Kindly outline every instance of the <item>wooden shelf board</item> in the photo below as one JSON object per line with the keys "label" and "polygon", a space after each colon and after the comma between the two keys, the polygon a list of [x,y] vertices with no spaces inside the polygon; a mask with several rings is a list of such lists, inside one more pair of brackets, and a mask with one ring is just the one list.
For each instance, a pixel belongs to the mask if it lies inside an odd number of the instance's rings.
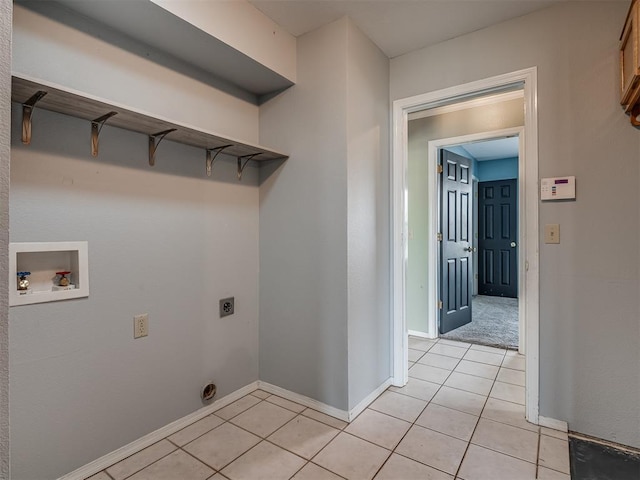
{"label": "wooden shelf board", "polygon": [[14,74],[12,78],[12,101],[22,104],[38,91],[47,91],[46,95],[36,104],[35,109],[40,108],[92,121],[112,111],[118,112],[116,115],[107,120],[107,125],[129,130],[147,135],[153,135],[172,128],[177,130],[167,135],[165,140],[171,141],[207,149],[217,148],[226,145],[234,145],[225,149],[223,153],[229,155],[237,157],[258,154],[253,160],[262,161],[288,158],[288,155],[259,146],[163,119],[77,92],[37,80]]}

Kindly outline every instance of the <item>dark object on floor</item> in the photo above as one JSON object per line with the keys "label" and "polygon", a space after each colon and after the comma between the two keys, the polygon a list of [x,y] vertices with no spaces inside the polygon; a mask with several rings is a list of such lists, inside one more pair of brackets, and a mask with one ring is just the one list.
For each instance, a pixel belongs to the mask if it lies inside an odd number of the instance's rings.
{"label": "dark object on floor", "polygon": [[640,480],[640,454],[627,451],[583,439],[569,436],[571,475],[571,480]]}
{"label": "dark object on floor", "polygon": [[518,299],[514,298],[478,295],[472,298],[472,322],[442,335],[442,338],[501,348],[518,349]]}

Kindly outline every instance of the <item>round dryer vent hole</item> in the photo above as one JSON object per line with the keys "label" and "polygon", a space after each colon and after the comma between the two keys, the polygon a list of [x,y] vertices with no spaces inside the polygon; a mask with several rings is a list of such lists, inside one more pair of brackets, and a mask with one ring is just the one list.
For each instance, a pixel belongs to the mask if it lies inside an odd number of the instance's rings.
{"label": "round dryer vent hole", "polygon": [[202,399],[206,401],[210,400],[215,396],[217,388],[215,384],[214,383],[210,383],[205,385],[202,389],[201,394]]}

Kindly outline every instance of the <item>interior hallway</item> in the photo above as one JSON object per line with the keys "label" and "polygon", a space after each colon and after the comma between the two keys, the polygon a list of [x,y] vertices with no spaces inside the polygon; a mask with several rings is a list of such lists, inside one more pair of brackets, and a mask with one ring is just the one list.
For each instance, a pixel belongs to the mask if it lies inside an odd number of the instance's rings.
{"label": "interior hallway", "polygon": [[527,423],[524,419],[524,357],[515,352],[445,340],[433,341],[409,337],[409,383],[403,388],[390,387],[350,424],[259,389],[228,406],[93,476],[90,480],[199,479],[232,480],[279,479],[313,480],[334,479],[423,479],[438,480],[519,479],[569,479],[568,434]]}

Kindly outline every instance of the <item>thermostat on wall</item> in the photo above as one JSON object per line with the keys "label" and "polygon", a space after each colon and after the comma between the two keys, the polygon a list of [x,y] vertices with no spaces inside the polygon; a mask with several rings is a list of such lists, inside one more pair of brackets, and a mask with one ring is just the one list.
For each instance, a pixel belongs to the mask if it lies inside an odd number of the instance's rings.
{"label": "thermostat on wall", "polygon": [[541,179],[541,200],[554,200],[575,199],[576,197],[575,182],[575,176],[567,176],[563,177],[545,178]]}

